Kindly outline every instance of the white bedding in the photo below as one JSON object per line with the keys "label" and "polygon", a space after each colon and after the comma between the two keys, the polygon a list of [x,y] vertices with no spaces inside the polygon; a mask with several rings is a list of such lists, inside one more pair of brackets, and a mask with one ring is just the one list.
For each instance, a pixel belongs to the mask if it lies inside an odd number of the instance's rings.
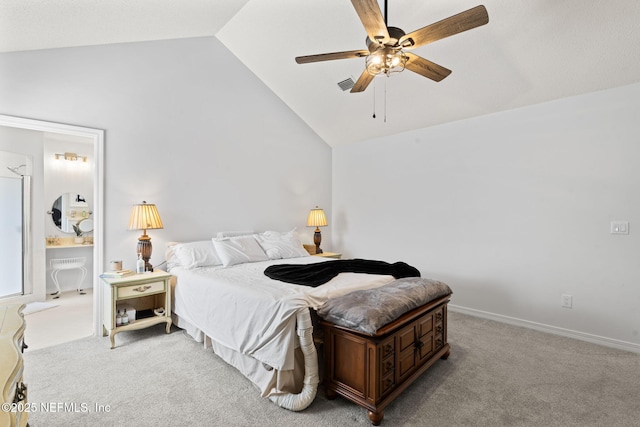
{"label": "white bedding", "polygon": [[172,269],[171,273],[178,277],[175,289],[174,313],[201,330],[210,338],[228,348],[252,357],[278,370],[292,370],[294,366],[294,351],[296,344],[296,314],[299,310],[320,307],[327,299],[343,295],[354,290],[380,287],[394,280],[393,276],[355,273],[342,273],[327,283],[315,288],[290,284],[273,280],[264,275],[265,268],[274,264],[306,264],[318,262],[331,262],[330,259],[318,257],[303,257],[241,264],[228,267],[203,267],[191,270],[178,267]]}

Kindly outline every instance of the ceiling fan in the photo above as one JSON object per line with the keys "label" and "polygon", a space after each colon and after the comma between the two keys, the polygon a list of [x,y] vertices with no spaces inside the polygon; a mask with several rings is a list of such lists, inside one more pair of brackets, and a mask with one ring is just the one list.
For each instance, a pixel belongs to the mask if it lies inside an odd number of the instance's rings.
{"label": "ceiling fan", "polygon": [[488,23],[488,15],[485,7],[481,5],[439,21],[407,34],[399,28],[386,26],[386,0],[385,1],[385,19],[382,14],[377,0],[351,0],[354,7],[367,32],[366,42],[368,50],[356,50],[295,57],[296,63],[301,64],[331,60],[366,57],[366,67],[351,90],[351,93],[364,91],[376,75],[384,74],[388,76],[392,73],[407,69],[437,82],[442,80],[450,74],[451,70],[423,58],[408,51],[435,41],[484,25]]}

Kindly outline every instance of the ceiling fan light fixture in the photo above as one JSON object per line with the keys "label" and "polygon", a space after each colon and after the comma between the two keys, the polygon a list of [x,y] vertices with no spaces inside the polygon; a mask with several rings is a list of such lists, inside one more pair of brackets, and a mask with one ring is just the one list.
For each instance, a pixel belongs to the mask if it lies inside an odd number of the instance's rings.
{"label": "ceiling fan light fixture", "polygon": [[384,47],[371,53],[366,59],[366,68],[369,73],[374,76],[384,74],[388,76],[391,74],[403,71],[408,58],[402,50],[396,50],[389,47]]}
{"label": "ceiling fan light fixture", "polygon": [[422,46],[484,25],[489,22],[489,17],[485,6],[480,5],[425,26],[409,33],[405,33],[402,29],[387,25],[387,0],[384,0],[384,16],[380,9],[380,0],[350,0],[367,34],[365,41],[367,50],[356,50],[301,56],[295,58],[296,62],[300,64],[334,60],[366,57],[366,66],[349,92],[354,93],[363,92],[373,80],[375,76],[382,74],[389,76],[393,73],[401,72],[406,68],[410,71],[434,81],[439,82],[451,74],[451,70],[428,60],[409,51]]}

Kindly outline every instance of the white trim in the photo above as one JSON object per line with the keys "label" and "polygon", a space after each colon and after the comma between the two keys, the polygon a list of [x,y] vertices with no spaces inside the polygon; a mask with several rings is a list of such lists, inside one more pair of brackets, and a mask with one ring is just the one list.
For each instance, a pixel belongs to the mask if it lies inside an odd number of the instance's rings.
{"label": "white trim", "polygon": [[98,275],[104,271],[103,261],[104,243],[104,211],[103,207],[104,199],[104,130],[97,130],[94,142],[94,206],[93,212],[94,226],[93,234],[94,236],[94,251],[93,258],[94,272],[93,283],[94,305],[93,310],[94,336],[103,336],[102,321],[102,294],[101,287],[102,283]]}
{"label": "white trim", "polygon": [[451,311],[514,325],[575,339],[609,347],[636,353],[640,353],[640,345],[633,343],[591,334],[526,320],[483,311],[449,304],[447,308]]}
{"label": "white trim", "polygon": [[95,162],[94,171],[94,205],[93,209],[94,223],[94,240],[93,263],[94,268],[93,287],[93,309],[94,335],[102,336],[102,298],[101,285],[98,272],[103,271],[103,247],[104,227],[103,212],[104,190],[104,130],[44,121],[10,116],[0,114],[0,126],[12,127],[30,130],[86,137],[93,141]]}

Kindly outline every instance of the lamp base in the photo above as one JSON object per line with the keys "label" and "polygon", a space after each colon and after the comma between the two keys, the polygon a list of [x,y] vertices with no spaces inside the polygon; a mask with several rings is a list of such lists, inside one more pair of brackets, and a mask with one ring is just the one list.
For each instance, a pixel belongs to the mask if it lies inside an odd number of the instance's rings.
{"label": "lamp base", "polygon": [[319,228],[317,227],[314,233],[314,243],[316,247],[316,254],[322,254],[323,252],[321,248],[320,250],[321,237],[321,233]]}
{"label": "lamp base", "polygon": [[140,236],[138,241],[137,248],[137,253],[141,253],[141,257],[145,263],[145,271],[153,272],[153,267],[149,262],[152,252],[152,246],[150,237],[145,234]]}

